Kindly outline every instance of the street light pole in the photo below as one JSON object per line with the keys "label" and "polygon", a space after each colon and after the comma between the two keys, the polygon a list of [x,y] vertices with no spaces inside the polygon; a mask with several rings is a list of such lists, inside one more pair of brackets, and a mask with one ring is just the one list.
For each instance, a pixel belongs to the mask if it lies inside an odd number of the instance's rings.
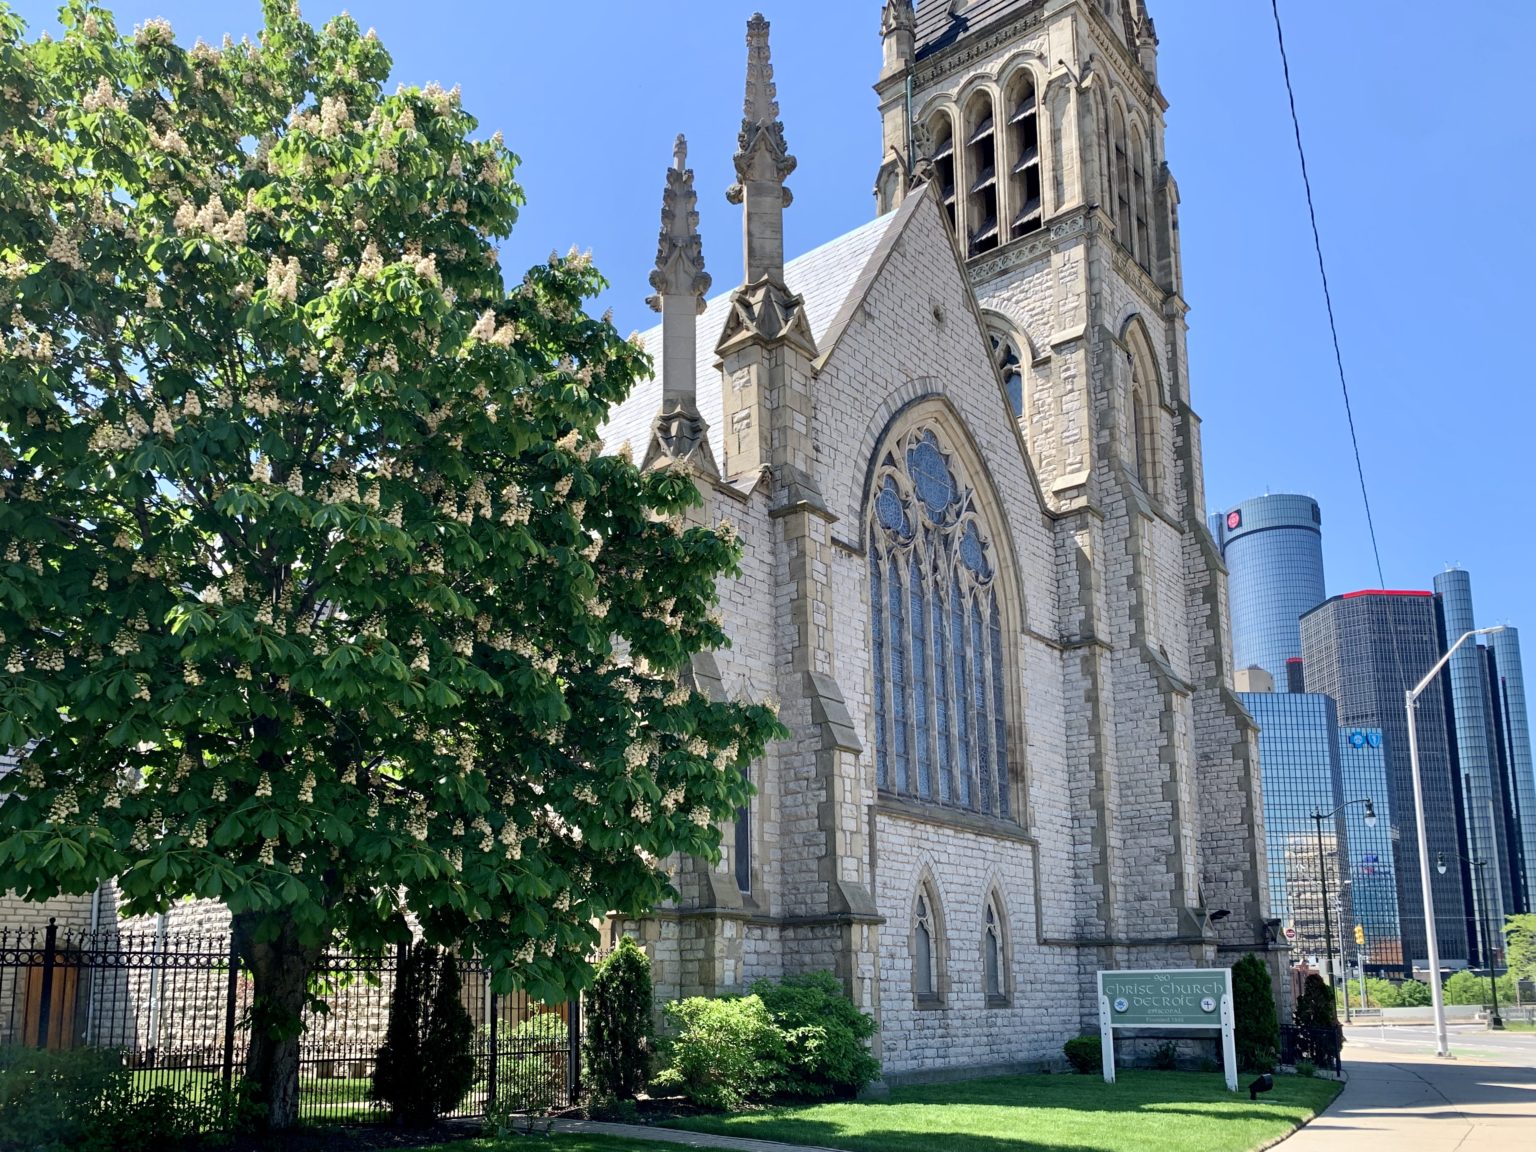
{"label": "street light pole", "polygon": [[[1488,924],[1484,869],[1488,863],[1486,859],[1472,860],[1452,854],[1457,859],[1475,868],[1481,912],[1479,922],[1482,941],[1481,948],[1489,973],[1491,1003],[1490,1030],[1504,1030],[1504,1022],[1499,1012],[1493,950]],[[1444,876],[1447,870],[1444,852],[1437,856],[1437,871]]]}
{"label": "street light pole", "polygon": [[1428,853],[1427,834],[1418,754],[1415,713],[1417,700],[1463,643],[1475,636],[1484,635],[1503,630],[1503,626],[1470,631],[1462,635],[1429,671],[1417,685],[1406,693],[1405,706],[1408,728],[1411,775],[1414,790],[1416,825],[1422,892],[1426,923],[1427,959],[1436,1031],[1437,1055],[1445,1058],[1450,1056],[1440,975],[1440,963]]}
{"label": "street light pole", "polygon": [[[1328,894],[1326,874],[1326,861],[1322,831],[1322,822],[1332,818],[1349,806],[1360,804],[1365,805],[1365,822],[1368,827],[1374,827],[1376,821],[1373,800],[1368,797],[1340,805],[1328,813],[1322,813],[1319,806],[1315,806],[1311,816],[1315,824],[1318,848],[1322,903],[1321,910],[1325,931],[1324,971],[1328,976],[1332,977],[1332,919],[1328,910]],[[1345,1000],[1346,1020],[1349,1019],[1346,976]],[[1342,925],[1342,910],[1341,906],[1341,960],[1343,956]],[[1336,987],[1332,978],[1327,981],[1330,988]],[[1345,863],[1341,854],[1340,863],[1343,872]],[[1344,881],[1341,876],[1341,895]]]}

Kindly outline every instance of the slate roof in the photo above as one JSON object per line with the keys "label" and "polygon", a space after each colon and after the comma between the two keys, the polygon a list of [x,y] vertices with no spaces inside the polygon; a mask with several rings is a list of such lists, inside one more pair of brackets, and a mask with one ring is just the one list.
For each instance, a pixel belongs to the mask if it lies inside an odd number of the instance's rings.
{"label": "slate roof", "polygon": [[916,18],[915,25],[916,57],[921,59],[950,45],[969,31],[985,26],[1013,10],[1027,7],[1038,0],[974,0],[958,15],[952,15],[953,0],[918,0],[915,10]]}
{"label": "slate roof", "polygon": [[[791,261],[785,266],[785,284],[802,297],[819,353],[827,352],[823,340],[890,227],[900,216],[899,211],[882,216]],[[722,427],[723,390],[715,349],[728,315],[733,289],[712,298],[698,321],[697,393],[699,412],[708,425],[710,446],[718,463],[725,460]],[[661,382],[654,378],[639,382],[626,400],[612,409],[601,433],[610,453],[628,443],[637,461],[644,458],[653,422],[660,409]],[[661,349],[661,328],[658,324],[640,335],[646,348],[659,368]]]}

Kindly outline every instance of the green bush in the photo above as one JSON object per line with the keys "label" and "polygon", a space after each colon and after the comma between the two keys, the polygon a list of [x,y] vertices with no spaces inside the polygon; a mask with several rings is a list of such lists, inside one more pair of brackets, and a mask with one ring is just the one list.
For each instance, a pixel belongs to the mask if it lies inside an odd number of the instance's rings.
{"label": "green bush", "polygon": [[783,1037],[786,1063],[777,1078],[777,1092],[783,1095],[810,1098],[833,1096],[851,1097],[880,1075],[880,1061],[869,1052],[866,1042],[877,1032],[877,1021],[860,1010],[845,993],[841,982],[830,971],[788,977],[782,982],[757,981],[750,990],[760,998]]}
{"label": "green bush", "polygon": [[41,1051],[31,1048],[0,1048],[0,1149],[39,1152],[160,1152],[190,1145],[202,1130],[215,1128],[222,1118],[214,1106],[219,1099],[197,1103],[176,1089],[164,1085],[137,1094],[120,1053],[110,1050]]}
{"label": "green bush", "polygon": [[668,1065],[653,1081],[658,1088],[679,1090],[693,1103],[705,1108],[729,1110],[772,1095],[786,1059],[784,1040],[760,997],[752,996],[716,999],[696,997],[667,1005],[666,1015],[676,1034],[667,1042]]}
{"label": "green bush", "polygon": [[653,993],[649,958],[634,941],[625,936],[597,968],[594,982],[586,998],[584,1049],[588,1081],[595,1098],[604,1102],[632,1100],[645,1085],[651,1066]]}
{"label": "green bush", "polygon": [[422,1127],[457,1106],[473,1085],[474,1065],[470,1047],[475,1028],[461,1001],[462,987],[454,957],[420,941],[409,951],[397,974],[383,1046],[379,1049],[371,1088],[375,1098],[388,1104],[397,1123]]}
{"label": "green bush", "polygon": [[1398,986],[1398,993],[1401,1007],[1426,1007],[1431,1005],[1433,1000],[1432,989],[1425,983],[1410,979],[1402,982]]}
{"label": "green bush", "polygon": [[1306,1060],[1298,1060],[1295,1065],[1295,1071],[1298,1076],[1306,1078],[1315,1078],[1317,1070],[1316,1066],[1312,1061]]}
{"label": "green bush", "polygon": [[119,1054],[105,1051],[43,1052],[28,1047],[0,1048],[0,1148],[45,1152],[101,1147],[97,1142],[108,1102],[125,1098],[131,1090],[131,1081]]}
{"label": "green bush", "polygon": [[1084,1035],[1067,1040],[1063,1046],[1064,1055],[1075,1071],[1081,1074],[1088,1074],[1102,1068],[1102,1055],[1101,1038],[1096,1035]]}
{"label": "green bush", "polygon": [[1163,1041],[1154,1049],[1151,1059],[1152,1067],[1157,1070],[1172,1071],[1177,1069],[1178,1049],[1177,1043],[1173,1041]]}
{"label": "green bush", "polygon": [[1233,965],[1232,974],[1234,1005],[1234,1042],[1238,1066],[1246,1071],[1272,1072],[1279,1046],[1279,1025],[1273,984],[1269,967],[1256,954],[1248,953]]}

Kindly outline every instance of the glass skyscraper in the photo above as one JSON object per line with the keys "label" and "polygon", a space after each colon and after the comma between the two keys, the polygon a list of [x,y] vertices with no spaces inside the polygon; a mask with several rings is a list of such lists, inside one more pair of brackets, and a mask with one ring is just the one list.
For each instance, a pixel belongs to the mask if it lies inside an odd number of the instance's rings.
{"label": "glass skyscraper", "polygon": [[[1388,777],[1389,828],[1405,962],[1421,968],[1428,963],[1412,778],[1408,748],[1405,695],[1442,656],[1434,595],[1429,592],[1363,591],[1332,597],[1301,617],[1300,628],[1309,688],[1334,697],[1342,726],[1381,730]],[[1454,868],[1442,877],[1434,870],[1434,856],[1444,852],[1449,861],[1462,852],[1457,827],[1457,791],[1453,775],[1445,696],[1432,688],[1418,698],[1416,724],[1438,942],[1443,965],[1454,968],[1466,965],[1469,954],[1463,887]]]}
{"label": "glass skyscraper", "polygon": [[[1264,821],[1271,906],[1270,915],[1281,920],[1293,964],[1304,961],[1322,968],[1327,930],[1332,932],[1335,956],[1353,954],[1351,884],[1342,883],[1351,871],[1340,862],[1350,860],[1347,808],[1322,823],[1320,860],[1318,822],[1311,818],[1314,812],[1328,813],[1340,808],[1346,799],[1341,776],[1337,714],[1333,699],[1319,694],[1244,692],[1238,696],[1260,727],[1259,744]],[[1324,906],[1322,876],[1326,868],[1328,902]]]}
{"label": "glass skyscraper", "polygon": [[[1450,657],[1446,690],[1453,720],[1454,741],[1451,747],[1453,765],[1461,787],[1457,796],[1464,848],[1459,854],[1469,860],[1488,861],[1488,882],[1480,886],[1470,874],[1463,877],[1464,896],[1468,899],[1469,936],[1480,943],[1485,916],[1490,935],[1504,920],[1504,911],[1511,898],[1502,790],[1498,787],[1498,767],[1492,745],[1494,734],[1486,659],[1475,639],[1461,645]],[[1434,585],[1438,599],[1441,651],[1476,627],[1468,572],[1452,568],[1435,576]],[[1473,959],[1485,964],[1479,945]],[[1488,908],[1481,906],[1486,895]]]}
{"label": "glass skyscraper", "polygon": [[1514,825],[1510,837],[1511,858],[1522,884],[1510,911],[1529,912],[1536,908],[1536,767],[1533,763],[1531,739],[1524,688],[1518,630],[1507,626],[1487,637],[1497,745],[1506,778]]}
{"label": "glass skyscraper", "polygon": [[1364,807],[1357,805],[1346,809],[1352,904],[1355,918],[1350,934],[1350,956],[1357,957],[1369,974],[1395,977],[1409,975],[1404,963],[1392,834],[1396,815],[1392,805],[1384,736],[1379,728],[1342,728],[1337,732],[1343,791],[1346,799],[1372,798],[1377,818],[1375,827],[1366,827]]}
{"label": "glass skyscraper", "polygon": [[1209,517],[1211,529],[1229,572],[1229,599],[1235,668],[1259,666],[1271,675],[1279,691],[1303,691],[1297,662],[1302,655],[1298,617],[1321,603],[1325,597],[1319,506],[1311,497],[1276,493],[1251,499]]}

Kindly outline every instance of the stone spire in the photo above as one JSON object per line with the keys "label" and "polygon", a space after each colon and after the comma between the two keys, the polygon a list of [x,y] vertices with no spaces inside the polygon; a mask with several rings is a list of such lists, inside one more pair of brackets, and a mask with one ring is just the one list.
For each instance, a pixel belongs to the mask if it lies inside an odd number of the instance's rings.
{"label": "stone spire", "polygon": [[1155,85],[1157,80],[1157,61],[1156,50],[1159,42],[1156,34],[1155,25],[1147,9],[1145,0],[1136,0],[1134,20],[1135,46],[1139,61],[1149,81]]}
{"label": "stone spire", "polygon": [[734,162],[738,180],[726,193],[731,204],[744,204],[745,283],[752,284],[764,279],[782,285],[784,258],[782,214],[793,198],[784,181],[796,168],[796,160],[788,152],[778,108],[769,47],[769,22],[759,13],[754,13],[747,26],[748,57],[743,121]]}
{"label": "stone spire", "polygon": [[709,473],[719,474],[708,443],[707,425],[698,412],[696,392],[697,317],[705,311],[704,297],[712,282],[704,267],[692,170],[687,167],[687,143],[680,133],[675,141],[673,165],[668,169],[663,200],[656,266],[649,279],[656,293],[647,299],[650,306],[662,314],[662,350],[660,359],[662,399],[645,457],[645,467],[668,461],[688,462]]}
{"label": "stone spire", "polygon": [[903,72],[912,65],[915,59],[915,33],[916,19],[912,0],[887,0],[882,12],[881,31],[883,50],[883,65],[881,77]]}

